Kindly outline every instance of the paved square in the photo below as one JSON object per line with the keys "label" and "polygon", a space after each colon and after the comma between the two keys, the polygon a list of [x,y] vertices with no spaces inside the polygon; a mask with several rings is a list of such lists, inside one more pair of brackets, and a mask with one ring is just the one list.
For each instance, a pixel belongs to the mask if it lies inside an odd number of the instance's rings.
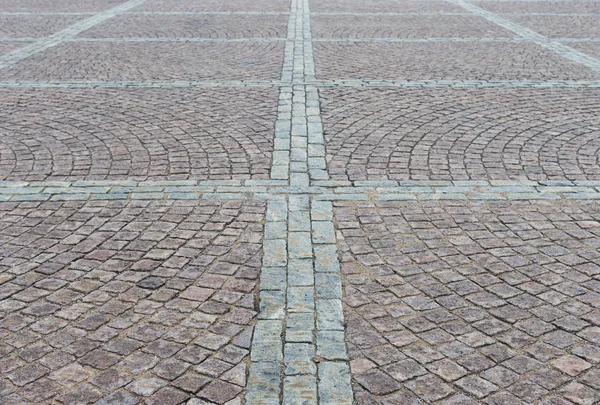
{"label": "paved square", "polygon": [[436,0],[425,1],[411,0],[366,0],[359,2],[351,0],[330,0],[332,1],[310,3],[311,12],[328,12],[332,13],[341,12],[357,13],[390,12],[401,12],[405,13],[432,12],[436,13],[443,12],[457,12],[459,13],[463,11],[460,7]]}
{"label": "paved square", "polygon": [[498,89],[387,89],[326,89],[321,91],[322,110],[329,172],[334,180],[473,180],[486,179],[573,180],[600,179],[597,152],[600,147],[599,117],[600,99],[596,90]]}
{"label": "paved square", "polygon": [[0,0],[0,8],[1,12],[61,12],[74,12],[78,13],[83,12],[99,12],[116,6],[122,2],[119,0],[104,0],[100,1],[94,0],[57,0],[53,1],[45,0]]}
{"label": "paved square", "polygon": [[146,398],[147,404],[178,403],[188,398],[191,391],[215,403],[223,403],[236,397],[243,391],[253,322],[256,316],[255,293],[261,256],[262,221],[264,217],[264,203],[218,202],[131,202],[50,203],[1,203],[2,241],[0,268],[2,272],[2,310],[8,313],[0,323],[2,361],[0,365],[3,403],[40,402],[53,397],[66,404],[87,403],[118,396],[117,403],[130,403],[132,395]]}
{"label": "paved square", "polygon": [[481,80],[485,81],[500,80],[583,80],[600,79],[600,74],[582,66],[564,59],[553,53],[534,44],[495,42],[465,42],[363,43],[318,42],[313,45],[315,56],[317,78],[321,80],[342,79],[403,80]]}
{"label": "paved square", "polygon": [[551,0],[518,0],[514,1],[508,0],[475,0],[472,3],[484,9],[497,13],[563,13],[567,14],[586,13],[596,13],[600,12],[600,4],[595,1],[585,1],[567,0],[563,1]]}
{"label": "paved square", "polygon": [[260,12],[279,12],[290,13],[290,5],[288,1],[284,0],[232,0],[225,2],[218,0],[208,0],[200,2],[192,0],[179,0],[175,1],[167,0],[148,0],[142,5],[136,8],[135,11],[164,12]]}
{"label": "paved square", "polygon": [[0,80],[49,81],[61,80],[66,81],[158,81],[233,80],[253,79],[274,80],[279,78],[283,47],[283,43],[219,43],[109,42],[92,43],[84,42],[68,42],[49,51],[42,52],[0,73]]}
{"label": "paved square", "polygon": [[491,23],[480,17],[448,15],[407,15],[403,16],[327,15],[316,15],[312,17],[313,38],[338,39],[346,38],[353,39],[384,38],[469,38],[473,37],[496,38],[514,38],[516,35]]}
{"label": "paved square", "polygon": [[116,17],[79,35],[82,38],[232,38],[285,38],[287,34],[287,16],[283,15],[166,15],[131,14]]}
{"label": "paved square", "polygon": [[0,405],[600,405],[600,49],[597,0],[0,0]]}
{"label": "paved square", "polygon": [[53,89],[37,91],[4,89],[0,108],[3,136],[0,140],[0,180],[48,181],[73,180],[116,180],[259,179],[268,178],[274,133],[273,123],[276,114],[277,96],[275,89],[226,90],[222,91],[195,89],[131,89],[117,92],[107,89],[70,91]]}
{"label": "paved square", "polygon": [[395,403],[408,404],[443,400],[443,404],[499,403],[522,404],[538,403],[542,397],[565,397],[577,403],[595,403],[600,400],[598,372],[593,365],[600,361],[599,288],[600,207],[595,203],[433,203],[391,203],[338,203],[335,212],[345,289],[344,310],[347,323],[347,339],[357,403]]}
{"label": "paved square", "polygon": [[580,15],[574,16],[565,15],[557,16],[523,16],[515,15],[508,18],[523,26],[533,30],[541,34],[550,38],[591,38],[600,39],[600,15],[592,16],[584,16]]}

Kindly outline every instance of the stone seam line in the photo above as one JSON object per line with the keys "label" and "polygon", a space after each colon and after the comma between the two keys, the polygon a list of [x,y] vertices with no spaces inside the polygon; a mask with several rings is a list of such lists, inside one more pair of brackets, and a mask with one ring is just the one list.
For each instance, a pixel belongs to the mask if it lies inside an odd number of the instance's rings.
{"label": "stone seam line", "polygon": [[[0,88],[144,88],[246,88],[253,87],[270,88],[275,87],[286,88],[279,100],[279,109],[278,120],[276,128],[275,143],[282,145],[275,149],[289,152],[289,130],[286,130],[288,120],[291,124],[291,101],[292,87],[302,88],[308,86],[316,88],[325,87],[400,87],[423,88],[600,88],[600,80],[550,80],[546,81],[530,80],[399,80],[369,80],[342,79],[338,80],[331,80],[295,82],[284,80],[260,81],[229,80],[219,81],[77,81],[0,81]],[[282,178],[287,180],[287,171],[281,170]],[[278,178],[272,170],[272,178]],[[287,164],[282,165],[287,168]]]}
{"label": "stone seam line", "polygon": [[147,0],[131,0],[104,11],[95,14],[91,17],[76,23],[47,37],[41,38],[26,46],[0,56],[0,70],[11,66],[27,58],[45,50],[60,44],[74,37],[80,33],[93,27],[115,16],[144,3]]}
{"label": "stone seam line", "polygon": [[600,180],[554,180],[540,181],[518,180],[500,180],[484,181],[480,180],[448,181],[421,180],[415,181],[316,181],[312,187],[290,187],[280,181],[258,180],[237,181],[233,180],[198,181],[192,180],[139,181],[97,180],[72,182],[58,181],[32,182],[18,181],[0,181],[0,201],[46,201],[129,200],[234,199],[281,200],[288,196],[307,195],[316,200],[340,201],[353,199],[358,200],[374,199],[379,201],[402,200],[542,200],[574,199],[581,200],[600,199]]}
{"label": "stone seam line", "polygon": [[344,337],[344,324],[342,306],[342,289],[333,220],[333,207],[330,201],[317,201],[309,194],[311,181],[328,181],[329,177],[326,170],[324,140],[317,87],[304,84],[315,79],[310,26],[310,13],[307,0],[292,0],[281,80],[291,85],[281,87],[276,122],[271,174],[272,181],[284,181],[289,185],[280,189],[293,192],[278,198],[272,198],[277,189],[271,189],[264,194],[268,199],[263,249],[263,265],[260,278],[260,312],[254,335],[251,353],[251,363],[246,391],[247,405],[304,404],[328,404],[349,405],[353,403],[353,394],[350,382],[350,372]]}

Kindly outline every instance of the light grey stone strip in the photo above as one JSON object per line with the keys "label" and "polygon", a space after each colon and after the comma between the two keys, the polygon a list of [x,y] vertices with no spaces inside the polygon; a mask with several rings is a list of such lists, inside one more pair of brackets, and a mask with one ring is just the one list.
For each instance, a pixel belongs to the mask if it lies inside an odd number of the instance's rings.
{"label": "light grey stone strip", "polygon": [[[311,15],[316,16],[472,16],[472,14],[468,12],[312,12]],[[578,17],[593,16],[600,16],[600,13],[563,13],[541,12],[526,12],[518,13],[496,13],[497,15],[504,16],[574,16]]]}
{"label": "light grey stone strip", "polygon": [[314,16],[468,16],[472,14],[466,12],[343,12],[339,12],[312,12],[311,15]]}
{"label": "light grey stone strip", "polygon": [[193,11],[186,12],[180,11],[129,11],[122,14],[131,15],[193,15],[247,15],[251,16],[270,15],[289,15],[291,12],[271,12],[267,11],[263,12],[249,11]]}
{"label": "light grey stone strip", "polygon": [[140,199],[163,199],[167,200],[186,199],[257,199],[276,200],[292,196],[311,196],[318,200],[363,200],[367,199],[392,200],[462,199],[467,200],[494,199],[504,200],[519,199],[600,199],[600,180],[553,180],[541,181],[519,180],[477,180],[455,181],[429,180],[395,181],[334,181],[328,180],[314,181],[312,186],[304,187],[288,186],[287,180],[220,180],[208,181],[182,180],[146,181],[140,182],[127,180],[121,181],[101,180],[99,181],[45,181],[37,182],[15,181],[0,181],[0,201],[92,200],[103,199],[119,200]]}
{"label": "light grey stone strip", "polygon": [[316,317],[316,355],[323,360],[319,363],[318,372],[318,395],[320,404],[353,405],[353,393],[350,381],[350,371],[345,340],[345,326],[342,302],[342,284],[340,274],[340,267],[337,255],[336,237],[333,221],[333,210],[332,203],[328,201],[318,201],[314,199],[311,202],[311,221],[314,262],[314,274]]}
{"label": "light grey stone strip", "polygon": [[[305,107],[306,121],[306,150],[309,181],[324,180],[328,180],[329,176],[327,170],[325,156],[325,145],[318,90],[316,86],[307,85],[305,88],[306,94],[306,103]],[[303,0],[304,4],[304,23],[303,28],[304,50],[304,79],[307,83],[316,80],[315,66],[312,43],[313,40],[311,30],[309,0]]]}
{"label": "light grey stone strip", "polygon": [[208,88],[237,87],[241,88],[248,87],[261,87],[266,88],[291,86],[291,82],[275,80],[271,81],[234,80],[214,81],[184,81],[180,80],[172,81],[165,81],[158,80],[154,81],[8,81],[0,82],[0,88],[105,88],[189,88]]}
{"label": "light grey stone strip", "polygon": [[147,0],[129,0],[112,8],[98,13],[89,18],[78,22],[50,36],[37,40],[33,43],[0,56],[0,70],[12,66],[20,61],[54,46],[58,45],[74,37],[82,32],[95,26],[123,12],[140,5]]}
{"label": "light grey stone strip", "polygon": [[600,38],[554,38],[554,40],[559,42],[576,43],[583,42],[581,43],[590,42],[600,42]]}
{"label": "light grey stone strip", "polygon": [[530,42],[530,39],[520,38],[452,38],[448,37],[446,38],[321,38],[313,39],[312,42],[337,42],[360,43],[517,43]]}
{"label": "light grey stone strip", "polygon": [[319,80],[300,82],[294,82],[287,80],[248,81],[240,80],[208,81],[70,81],[0,81],[0,88],[128,88],[229,88],[262,87],[260,88],[287,87],[287,91],[290,101],[293,87],[300,89],[304,86],[311,86],[316,88],[327,87],[355,87],[360,88],[377,87],[458,88],[600,88],[600,80],[503,80],[495,81],[473,80],[363,80],[357,79]]}
{"label": "light grey stone strip", "polygon": [[246,405],[280,405],[283,364],[283,345],[285,321],[287,288],[288,243],[287,239],[288,207],[285,198],[267,202],[267,214],[264,233],[263,248],[263,265],[260,276],[260,310],[251,348],[251,365],[246,390]]}
{"label": "light grey stone strip", "polygon": [[600,87],[600,80],[548,80],[544,81],[528,80],[498,80],[494,81],[476,80],[398,80],[394,81],[386,80],[365,80],[342,79],[313,82],[308,84],[318,87],[405,87],[432,88],[596,88]]}
{"label": "light grey stone strip", "polygon": [[288,38],[208,38],[192,37],[188,38],[182,37],[149,38],[138,38],[134,37],[124,38],[86,38],[81,37],[77,38],[73,38],[65,42],[100,42],[123,43],[130,43],[175,42],[193,43],[200,42],[204,43],[206,42],[210,43],[249,42],[267,43],[288,41]]}
{"label": "light grey stone strip", "polygon": [[550,16],[573,17],[596,17],[600,16],[600,13],[568,13],[546,12],[526,12],[520,13],[516,12],[514,13],[496,13],[497,15],[504,16]]}
{"label": "light grey stone strip", "polygon": [[298,403],[317,404],[317,392],[315,354],[315,289],[313,255],[312,251],[309,197],[305,195],[289,196],[288,209],[288,226],[287,303],[285,316],[286,322],[284,349],[284,363],[283,404],[289,405]]}
{"label": "light grey stone strip", "polygon": [[481,8],[473,4],[468,3],[462,0],[446,0],[447,2],[461,7],[493,23],[535,43],[544,48],[556,54],[586,67],[595,72],[600,73],[600,60],[552,39],[550,39],[534,31],[524,27],[514,22],[504,18],[494,13]]}
{"label": "light grey stone strip", "polygon": [[293,88],[292,83],[295,65],[295,45],[297,17],[297,0],[292,0],[291,11],[288,21],[287,41],[285,45],[284,54],[284,58],[281,76],[281,82],[288,85],[282,86],[279,91],[278,111],[275,126],[274,148],[271,165],[270,178],[274,180],[283,180],[287,183],[290,178],[290,159],[291,141]]}

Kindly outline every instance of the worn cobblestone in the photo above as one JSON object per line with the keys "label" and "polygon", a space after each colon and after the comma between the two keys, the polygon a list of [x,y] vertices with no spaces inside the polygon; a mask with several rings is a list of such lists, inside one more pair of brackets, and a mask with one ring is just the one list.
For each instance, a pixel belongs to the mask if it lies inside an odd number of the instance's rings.
{"label": "worn cobblestone", "polygon": [[[0,208],[2,245],[0,266],[3,275],[0,330],[3,337],[3,361],[12,361],[16,366],[2,375],[4,390],[26,403],[34,403],[54,397],[65,403],[79,403],[100,400],[134,403],[145,398],[147,404],[176,404],[195,396],[220,404],[242,397],[253,325],[257,313],[255,292],[261,259],[262,220],[264,216],[264,202],[132,202],[1,203]],[[124,389],[119,397],[108,396],[119,389]]]}
{"label": "worn cobblestone", "polygon": [[597,1],[383,0],[231,0],[153,0],[91,1],[0,0],[0,122],[0,403],[5,404],[306,405],[592,404],[599,401],[598,235],[600,187],[597,102],[600,74]]}
{"label": "worn cobblestone", "polygon": [[[399,202],[336,202],[336,217],[345,293],[344,308],[355,395],[359,403],[386,403],[399,394],[428,402],[442,401],[456,391],[489,404],[502,395],[511,395],[526,403],[544,403],[552,397],[585,402],[595,389],[592,381],[579,377],[596,368],[598,358],[584,353],[595,345],[594,325],[588,321],[594,312],[598,295],[595,286],[599,215],[600,208],[595,202],[528,202],[433,202],[416,205]],[[434,382],[438,376],[447,383]]]}

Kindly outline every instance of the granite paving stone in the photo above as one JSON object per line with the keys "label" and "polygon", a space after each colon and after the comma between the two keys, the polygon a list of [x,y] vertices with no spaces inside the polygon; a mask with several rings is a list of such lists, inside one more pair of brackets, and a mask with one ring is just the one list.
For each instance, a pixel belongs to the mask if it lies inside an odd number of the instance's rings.
{"label": "granite paving stone", "polygon": [[0,0],[0,404],[5,405],[138,405],[441,405],[504,404],[567,405],[600,403],[600,123],[598,119],[600,79],[599,1],[595,0],[67,0]]}

